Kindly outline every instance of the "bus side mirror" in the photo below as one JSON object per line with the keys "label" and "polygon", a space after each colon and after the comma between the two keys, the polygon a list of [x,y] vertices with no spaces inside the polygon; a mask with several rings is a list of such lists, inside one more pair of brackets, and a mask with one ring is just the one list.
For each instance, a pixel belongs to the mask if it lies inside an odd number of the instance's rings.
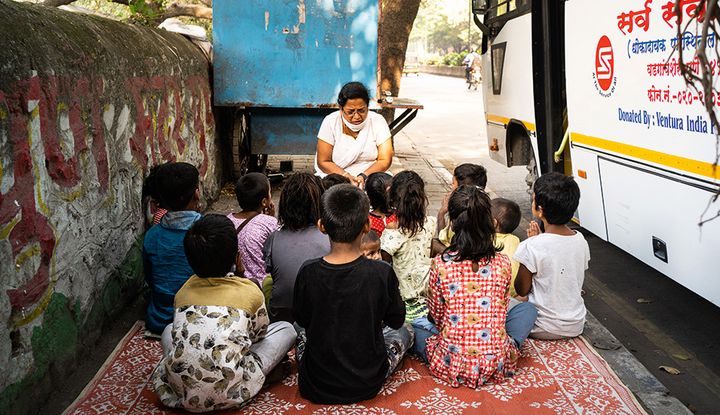
{"label": "bus side mirror", "polygon": [[475,14],[479,14],[484,15],[487,10],[487,0],[472,0],[472,12]]}

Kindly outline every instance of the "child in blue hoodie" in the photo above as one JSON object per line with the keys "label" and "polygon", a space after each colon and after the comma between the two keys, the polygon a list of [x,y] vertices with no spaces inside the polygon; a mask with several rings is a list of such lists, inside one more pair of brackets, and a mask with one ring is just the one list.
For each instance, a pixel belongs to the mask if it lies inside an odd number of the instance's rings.
{"label": "child in blue hoodie", "polygon": [[151,295],[146,314],[146,327],[151,333],[158,334],[162,333],[165,327],[173,322],[174,296],[193,273],[185,255],[183,240],[188,230],[202,216],[197,212],[199,201],[199,173],[196,167],[187,163],[178,162],[164,164],[158,168],[156,180],[157,191],[161,204],[169,210],[158,224],[150,228],[146,233],[143,244],[143,252],[145,277],[151,291]]}

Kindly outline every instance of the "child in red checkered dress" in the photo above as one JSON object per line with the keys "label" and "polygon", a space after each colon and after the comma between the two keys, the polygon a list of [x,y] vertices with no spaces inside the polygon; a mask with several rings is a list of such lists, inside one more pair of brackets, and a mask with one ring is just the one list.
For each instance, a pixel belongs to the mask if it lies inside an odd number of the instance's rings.
{"label": "child in red checkered dress", "polygon": [[431,373],[454,387],[463,384],[471,388],[475,388],[489,381],[500,381],[514,372],[520,345],[527,336],[535,320],[536,312],[532,304],[514,306],[512,313],[517,317],[515,323],[511,325],[508,317],[509,287],[512,275],[510,259],[495,244],[495,230],[491,213],[490,199],[484,191],[476,186],[463,185],[457,188],[450,197],[448,207],[451,227],[455,234],[451,244],[444,253],[435,257],[430,268],[428,305],[430,314],[425,330],[416,330],[416,341],[421,341],[420,348],[424,343],[425,358],[429,361]]}
{"label": "child in red checkered dress", "polygon": [[389,173],[381,172],[371,173],[365,184],[365,190],[369,198],[372,209],[369,214],[369,218],[372,230],[376,232],[378,236],[381,236],[387,225],[397,221],[397,217],[389,205],[388,196],[388,191],[392,178]]}

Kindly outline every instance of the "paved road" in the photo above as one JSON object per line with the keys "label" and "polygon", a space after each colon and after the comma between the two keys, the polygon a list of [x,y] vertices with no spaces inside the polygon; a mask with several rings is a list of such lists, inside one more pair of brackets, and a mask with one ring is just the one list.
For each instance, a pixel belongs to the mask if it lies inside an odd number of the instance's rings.
{"label": "paved road", "polygon": [[455,166],[465,162],[479,163],[488,169],[488,188],[497,193],[516,201],[527,215],[530,216],[530,200],[523,181],[528,172],[524,166],[508,168],[491,160],[488,154],[482,91],[466,90],[463,79],[422,74],[418,77],[412,76],[402,78],[401,96],[420,100],[425,106],[416,119],[403,130],[406,134],[399,139],[411,137],[416,148],[421,154],[439,160],[451,173]]}
{"label": "paved road", "polygon": [[[720,309],[613,246],[588,233],[592,258],[585,285],[587,307],[673,394],[697,414],[720,414]],[[506,168],[491,160],[487,155],[482,92],[465,91],[462,79],[425,75],[403,78],[400,95],[420,100],[426,107],[400,138],[408,140],[427,158],[439,160],[448,170],[463,162],[480,163],[488,169],[488,188],[500,196],[515,200],[521,205],[526,220],[530,218],[529,201],[524,180],[526,172],[523,167]],[[662,365],[675,367],[681,370],[681,375],[671,375],[658,369]],[[708,270],[708,277],[717,278],[718,270]]]}

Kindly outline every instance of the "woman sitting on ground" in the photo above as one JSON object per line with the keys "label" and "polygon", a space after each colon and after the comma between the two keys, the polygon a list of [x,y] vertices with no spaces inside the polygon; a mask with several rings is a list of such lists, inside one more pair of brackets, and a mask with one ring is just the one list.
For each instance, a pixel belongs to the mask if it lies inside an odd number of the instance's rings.
{"label": "woman sitting on ground", "polygon": [[338,103],[340,110],[332,113],[323,120],[318,134],[315,173],[322,177],[328,174],[335,173],[348,177],[354,185],[363,187],[368,175],[377,172],[386,171],[391,165],[393,154],[393,147],[390,131],[386,121],[382,116],[369,110],[369,94],[365,86],[358,82],[350,82],[343,86],[338,96]]}

